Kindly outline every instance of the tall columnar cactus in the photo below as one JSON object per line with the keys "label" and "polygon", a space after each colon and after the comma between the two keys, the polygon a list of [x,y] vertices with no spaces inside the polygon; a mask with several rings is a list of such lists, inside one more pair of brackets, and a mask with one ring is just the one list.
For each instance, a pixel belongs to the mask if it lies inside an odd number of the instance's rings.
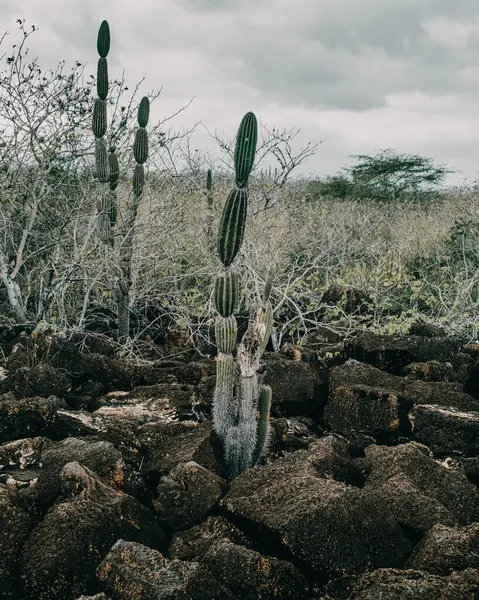
{"label": "tall columnar cactus", "polygon": [[108,22],[104,20],[100,26],[97,39],[97,48],[99,56],[97,68],[97,98],[94,105],[92,123],[92,130],[95,137],[95,158],[97,179],[103,184],[110,183],[109,193],[100,188],[98,202],[98,211],[99,217],[98,226],[100,235],[103,241],[113,245],[112,229],[116,222],[116,195],[115,190],[117,185],[119,173],[118,160],[114,147],[110,147],[110,153],[107,152],[107,145],[104,137],[107,130],[107,99],[109,86],[107,57],[110,47],[110,32]]}
{"label": "tall columnar cactus", "polygon": [[212,173],[212,169],[207,169],[206,186],[207,210],[207,236],[208,242],[212,250],[214,250],[214,243],[213,222],[214,218],[213,211],[213,196]]}
{"label": "tall columnar cactus", "polygon": [[[119,179],[119,163],[115,145],[111,145],[108,153],[105,138],[107,127],[107,100],[109,83],[107,58],[110,48],[110,29],[107,21],[103,21],[100,26],[97,41],[97,48],[99,56],[97,71],[97,91],[98,97],[95,101],[93,112],[92,129],[95,139],[95,158],[97,179],[104,184],[109,184],[109,189],[106,194],[101,190],[98,205],[100,236],[114,248],[113,228],[117,225],[117,203],[116,190]],[[150,105],[147,97],[143,97],[138,108],[138,124],[133,149],[136,164],[133,175],[133,192],[132,199],[127,209],[127,215],[122,221],[122,229],[120,233],[119,256],[120,275],[117,289],[119,339],[126,339],[129,334],[129,297],[131,285],[131,266],[133,242],[133,233],[140,199],[143,193],[145,181],[144,164],[148,157],[148,137],[146,129],[149,119]]]}
{"label": "tall columnar cactus", "polygon": [[136,161],[133,177],[133,193],[132,200],[129,206],[128,215],[125,221],[120,252],[120,268],[121,274],[118,298],[118,320],[119,340],[125,339],[129,336],[130,318],[129,302],[131,283],[131,266],[133,250],[133,236],[137,215],[139,203],[144,190],[145,180],[144,164],[148,157],[148,137],[146,129],[149,119],[150,105],[148,97],[143,97],[140,103],[138,111],[138,127],[136,133],[133,148],[134,157]]}
{"label": "tall columnar cactus", "polygon": [[[216,363],[216,385],[214,393],[213,410],[214,428],[223,445],[227,476],[232,478],[259,462],[267,446],[269,435],[269,415],[271,403],[271,387],[259,386],[257,374],[260,364],[260,359],[271,330],[272,315],[268,298],[271,285],[268,280],[263,298],[241,341],[237,345],[237,325],[234,312],[238,299],[238,275],[230,270],[243,241],[248,203],[247,183],[254,163],[257,140],[257,119],[251,111],[243,117],[238,131],[234,156],[235,176],[235,188],[229,193],[221,217],[217,242],[218,253],[223,267],[215,282],[214,299],[218,315],[215,322],[215,333],[218,352]],[[259,420],[255,416],[259,409]]]}

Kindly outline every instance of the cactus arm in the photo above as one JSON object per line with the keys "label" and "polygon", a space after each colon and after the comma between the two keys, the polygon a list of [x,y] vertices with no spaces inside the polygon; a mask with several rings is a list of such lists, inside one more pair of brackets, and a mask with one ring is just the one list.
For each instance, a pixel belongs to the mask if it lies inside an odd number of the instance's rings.
{"label": "cactus arm", "polygon": [[259,416],[257,427],[257,431],[256,444],[252,459],[253,465],[257,465],[268,448],[270,440],[270,429],[269,420],[272,396],[271,386],[262,386],[260,391],[258,404]]}

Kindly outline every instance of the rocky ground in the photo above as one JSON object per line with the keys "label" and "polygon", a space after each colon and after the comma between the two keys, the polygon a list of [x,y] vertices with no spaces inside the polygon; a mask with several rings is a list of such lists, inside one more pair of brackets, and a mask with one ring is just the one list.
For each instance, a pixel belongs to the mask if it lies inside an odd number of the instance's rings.
{"label": "rocky ground", "polygon": [[0,597],[18,600],[230,600],[278,599],[353,600],[478,600],[479,589],[479,344],[463,344],[434,328],[417,325],[407,337],[388,337],[362,332],[345,342],[324,330],[313,335],[302,352],[286,347],[280,354],[265,353],[263,380],[273,387],[272,425],[273,439],[265,463],[228,482],[223,477],[221,454],[209,421],[215,376],[214,358],[203,358],[172,334],[167,350],[145,345],[151,360],[134,361],[118,358],[108,338],[89,334],[64,336],[6,328],[0,332],[0,345],[6,358],[0,384]]}

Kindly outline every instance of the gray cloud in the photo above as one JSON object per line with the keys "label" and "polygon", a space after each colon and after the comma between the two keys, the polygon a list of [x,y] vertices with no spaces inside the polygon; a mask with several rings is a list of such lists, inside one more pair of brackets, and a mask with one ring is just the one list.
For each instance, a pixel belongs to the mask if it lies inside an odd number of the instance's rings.
{"label": "gray cloud", "polygon": [[[195,96],[194,104],[180,116],[178,125],[189,125],[200,120],[209,128],[232,136],[243,113],[253,109],[264,122],[281,127],[299,127],[303,130],[297,139],[299,147],[309,139],[328,138],[303,171],[324,174],[334,172],[347,163],[349,154],[370,152],[379,147],[396,147],[401,152],[421,153],[474,175],[479,133],[477,110],[479,99],[479,6],[476,0],[396,0],[244,0],[232,2],[221,0],[142,0],[141,4],[118,0],[104,0],[99,11],[97,0],[70,0],[66,12],[64,0],[20,0],[0,3],[2,21],[14,38],[15,18],[23,16],[41,28],[31,39],[32,56],[39,56],[41,66],[54,67],[59,60],[88,62],[88,73],[94,73],[96,60],[95,38],[101,19],[108,18],[112,32],[112,47],[109,59],[111,77],[120,77],[123,67],[130,84],[146,77],[140,93],[163,87],[162,97],[152,108],[152,117],[158,119],[171,113]],[[213,142],[200,130],[194,140],[198,147],[214,148]]]}

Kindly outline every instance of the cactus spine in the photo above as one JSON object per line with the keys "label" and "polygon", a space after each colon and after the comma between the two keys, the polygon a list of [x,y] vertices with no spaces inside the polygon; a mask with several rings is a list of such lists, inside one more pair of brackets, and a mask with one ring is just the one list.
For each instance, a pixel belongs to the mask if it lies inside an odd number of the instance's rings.
{"label": "cactus spine", "polygon": [[[267,445],[269,436],[269,415],[271,403],[271,389],[267,386],[259,386],[257,375],[261,357],[271,330],[272,316],[268,300],[270,284],[268,281],[263,299],[240,343],[236,345],[237,331],[236,320],[233,315],[238,298],[238,275],[231,272],[231,266],[238,254],[243,238],[247,213],[248,197],[247,184],[254,162],[257,140],[257,121],[255,115],[250,112],[243,117],[238,131],[234,156],[235,176],[235,188],[229,193],[221,217],[217,242],[217,249],[224,271],[216,277],[214,288],[214,299],[217,312],[215,330],[218,353],[216,361],[217,375],[213,403],[213,420],[215,431],[223,445],[227,476],[232,478],[259,462]],[[255,416],[259,409],[259,421]],[[236,357],[232,355],[236,348]]]}

